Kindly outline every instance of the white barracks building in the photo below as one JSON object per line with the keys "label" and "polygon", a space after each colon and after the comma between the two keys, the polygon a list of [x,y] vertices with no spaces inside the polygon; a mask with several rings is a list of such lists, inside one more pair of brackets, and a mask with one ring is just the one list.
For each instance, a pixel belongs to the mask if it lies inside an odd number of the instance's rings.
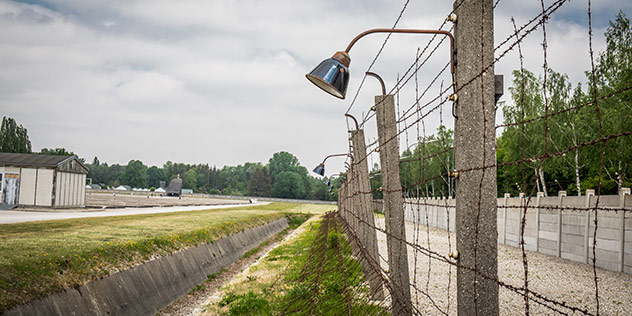
{"label": "white barracks building", "polygon": [[0,209],[16,205],[23,206],[28,206],[62,208],[85,207],[85,196],[86,176],[89,169],[75,156],[65,156],[34,154],[0,153]]}

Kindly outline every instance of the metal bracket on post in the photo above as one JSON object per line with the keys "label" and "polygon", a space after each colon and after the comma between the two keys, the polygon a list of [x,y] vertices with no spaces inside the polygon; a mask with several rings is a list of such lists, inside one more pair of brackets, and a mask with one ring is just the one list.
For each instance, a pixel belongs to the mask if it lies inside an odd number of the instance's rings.
{"label": "metal bracket on post", "polygon": [[503,96],[504,92],[504,75],[500,74],[496,74],[494,78],[495,82],[494,81],[495,87],[495,102],[497,103],[499,99]]}

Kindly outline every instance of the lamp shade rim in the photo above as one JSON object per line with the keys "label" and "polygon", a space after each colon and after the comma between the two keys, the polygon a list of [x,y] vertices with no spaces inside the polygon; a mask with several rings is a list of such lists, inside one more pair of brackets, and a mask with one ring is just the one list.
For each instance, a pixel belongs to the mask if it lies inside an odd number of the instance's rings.
{"label": "lamp shade rim", "polygon": [[[306,74],[305,76],[308,80],[314,84],[322,90],[330,94],[331,95],[340,99],[345,99],[345,93],[340,92],[340,91],[328,82],[317,76],[315,76],[311,74]],[[327,89],[323,86],[325,86],[330,89]]]}

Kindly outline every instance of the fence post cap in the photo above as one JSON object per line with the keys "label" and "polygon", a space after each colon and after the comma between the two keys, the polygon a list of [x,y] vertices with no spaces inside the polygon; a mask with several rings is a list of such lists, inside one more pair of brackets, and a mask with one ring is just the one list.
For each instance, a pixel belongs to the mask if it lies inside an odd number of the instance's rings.
{"label": "fence post cap", "polygon": [[537,197],[544,197],[544,192],[537,192]]}
{"label": "fence post cap", "polygon": [[631,188],[621,188],[620,193],[618,194],[623,195],[630,195],[631,193]]}
{"label": "fence post cap", "polygon": [[595,190],[593,189],[587,189],[586,192],[586,194],[584,195],[589,196],[594,196],[595,194]]}
{"label": "fence post cap", "polygon": [[519,197],[522,198],[526,197],[525,196],[525,193],[521,192],[520,194],[519,192]]}
{"label": "fence post cap", "polygon": [[504,198],[510,198],[511,196],[511,194],[509,193],[504,193]]}
{"label": "fence post cap", "polygon": [[567,191],[563,190],[558,192],[558,196],[567,196]]}

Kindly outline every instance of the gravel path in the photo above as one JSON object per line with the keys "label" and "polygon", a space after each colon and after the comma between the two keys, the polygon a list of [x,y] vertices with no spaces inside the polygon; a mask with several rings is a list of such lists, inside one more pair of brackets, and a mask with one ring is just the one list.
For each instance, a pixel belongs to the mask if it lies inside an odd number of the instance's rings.
{"label": "gravel path", "polygon": [[[594,313],[596,312],[595,289],[592,266],[534,252],[527,252],[529,273],[529,289],[550,299]],[[411,273],[411,283],[416,284],[417,291],[411,288],[414,303],[422,314],[439,315],[445,313],[456,316],[456,267],[436,260],[429,261],[426,255],[414,251],[409,247],[409,265]],[[632,275],[597,268],[597,273],[599,281],[600,315],[632,315]],[[522,253],[519,248],[499,244],[498,254],[499,280],[517,287],[522,287],[524,283]],[[445,256],[449,254],[447,231],[408,222],[406,239]],[[525,314],[525,304],[523,296],[502,287],[500,287],[500,315]],[[548,315],[557,313],[530,300],[530,315]],[[382,258],[387,256],[386,235],[378,231],[378,241]],[[449,233],[451,250],[455,249],[456,242],[454,233]],[[378,226],[384,228],[384,219],[376,219]],[[561,308],[565,314],[573,314],[570,310]],[[387,268],[387,264],[382,259],[382,267]],[[424,295],[422,291],[429,295]]]}

